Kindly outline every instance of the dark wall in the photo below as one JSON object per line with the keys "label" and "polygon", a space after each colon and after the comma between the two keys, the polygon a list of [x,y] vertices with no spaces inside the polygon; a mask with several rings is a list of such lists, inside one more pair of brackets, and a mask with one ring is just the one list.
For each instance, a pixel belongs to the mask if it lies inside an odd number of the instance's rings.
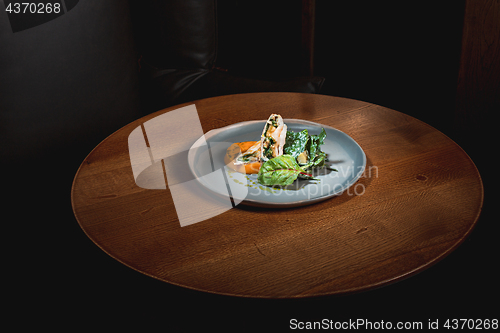
{"label": "dark wall", "polygon": [[248,77],[258,78],[279,79],[300,76],[301,16],[301,0],[295,0],[258,0],[254,1],[236,0],[218,0],[218,25],[219,35],[217,64],[233,73]]}
{"label": "dark wall", "polygon": [[[133,119],[137,112],[136,78],[137,66],[133,41],[131,35],[128,7],[125,1],[117,0],[98,1],[86,0],[80,2],[65,14],[44,24],[14,33],[11,29],[3,4],[0,4],[0,120],[1,157],[10,159],[39,158],[45,154],[64,151],[66,155],[74,152],[81,161],[87,152],[108,135]],[[76,154],[76,147],[84,147]]]}
{"label": "dark wall", "polygon": [[[80,164],[86,156],[101,140],[139,116],[136,81],[137,73],[136,54],[131,36],[128,7],[123,0],[81,0],[67,13],[41,25],[16,32],[12,31],[3,1],[0,1],[0,163],[2,171],[2,210],[6,213],[2,219],[5,254],[3,263],[9,288],[6,301],[10,304],[8,317],[20,328],[25,324],[52,327],[78,323],[78,327],[90,319],[75,320],[80,316],[98,318],[102,310],[114,311],[100,305],[120,295],[112,286],[121,286],[113,272],[115,266],[120,273],[123,266],[106,255],[86,237],[74,217],[71,206],[71,187],[73,178]],[[91,304],[93,299],[97,302],[91,309],[82,308],[81,304]]]}
{"label": "dark wall", "polygon": [[325,93],[333,94],[366,101],[402,111],[441,128],[451,119],[455,100],[455,93],[460,51],[464,1],[444,2],[433,2],[432,7],[413,2],[371,2],[333,1],[317,0],[317,18],[316,67],[317,73],[329,78]]}
{"label": "dark wall", "polygon": [[[402,111],[430,123],[443,130],[453,116],[460,53],[464,8],[464,0],[449,2],[433,2],[431,6],[412,2],[382,1],[344,1],[316,0],[315,74],[327,78],[322,93],[366,101]],[[230,70],[246,75],[278,78],[301,75],[300,43],[301,19],[301,1],[267,1],[219,0],[219,25],[220,35],[218,64]]]}

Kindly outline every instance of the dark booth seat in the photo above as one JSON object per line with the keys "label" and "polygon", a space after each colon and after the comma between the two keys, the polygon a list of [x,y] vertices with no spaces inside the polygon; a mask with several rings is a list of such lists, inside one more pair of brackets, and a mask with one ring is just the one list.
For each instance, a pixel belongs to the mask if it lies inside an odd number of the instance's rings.
{"label": "dark booth seat", "polygon": [[237,76],[215,69],[158,69],[141,63],[141,93],[144,107],[149,111],[155,111],[170,106],[199,99],[231,94],[261,92],[288,92],[319,93],[325,79],[321,77],[299,77],[277,81],[262,80]]}
{"label": "dark booth seat", "polygon": [[218,39],[217,1],[175,0],[154,0],[144,1],[132,0],[132,13],[134,21],[134,30],[138,47],[141,67],[141,87],[144,109],[150,112],[177,104],[203,98],[230,94],[260,92],[290,92],[319,93],[325,79],[321,77],[300,77],[273,81],[242,77],[217,69]]}

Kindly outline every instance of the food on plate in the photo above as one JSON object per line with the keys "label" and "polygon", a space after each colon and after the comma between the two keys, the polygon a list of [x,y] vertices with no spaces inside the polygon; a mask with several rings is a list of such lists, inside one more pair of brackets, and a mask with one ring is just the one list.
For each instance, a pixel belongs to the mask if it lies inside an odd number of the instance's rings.
{"label": "food on plate", "polygon": [[266,161],[272,158],[279,156],[283,154],[283,148],[285,144],[286,137],[287,131],[287,127],[284,122],[281,116],[277,114],[271,114],[266,123],[263,132],[261,136],[261,160]]}
{"label": "food on plate", "polygon": [[228,147],[225,158],[225,163],[235,171],[248,174],[257,174],[257,179],[260,184],[271,186],[277,185],[284,186],[292,184],[297,178],[315,180],[312,172],[314,168],[326,167],[331,170],[338,171],[326,166],[327,156],[320,148],[326,137],[326,132],[323,128],[318,135],[309,135],[307,128],[299,132],[288,131],[282,117],[277,114],[271,114],[265,124],[260,141],[251,141],[235,143]]}
{"label": "food on plate", "polygon": [[283,153],[291,155],[296,158],[298,163],[306,169],[310,169],[314,167],[319,167],[323,166],[326,159],[326,154],[319,147],[324,144],[324,140],[326,137],[326,132],[323,127],[319,135],[309,135],[307,128],[300,132],[287,131],[286,141]]}
{"label": "food on plate", "polygon": [[254,174],[258,173],[261,166],[260,151],[261,141],[248,141],[246,142],[241,142],[232,144],[227,150],[224,160],[226,165],[237,172],[249,174]]}
{"label": "food on plate", "polygon": [[307,173],[306,170],[299,165],[294,157],[290,155],[281,155],[267,161],[261,166],[258,175],[258,182],[264,185],[279,185],[284,186],[292,184],[298,177],[306,179],[315,179],[312,174]]}

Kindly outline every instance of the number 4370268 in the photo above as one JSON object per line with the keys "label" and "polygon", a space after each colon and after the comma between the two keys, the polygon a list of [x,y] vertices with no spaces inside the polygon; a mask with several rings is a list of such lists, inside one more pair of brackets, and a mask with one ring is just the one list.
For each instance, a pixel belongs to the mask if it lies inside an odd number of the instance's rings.
{"label": "number 4370268", "polygon": [[6,8],[6,11],[11,14],[13,13],[16,14],[22,13],[25,14],[29,13],[34,14],[41,14],[48,13],[46,14],[55,13],[61,13],[61,4],[56,2],[57,3],[34,3],[24,2],[22,3],[9,3]]}
{"label": "number 4370268", "polygon": [[461,329],[459,330],[466,329],[498,329],[499,325],[498,319],[468,319],[449,319],[444,323],[443,327],[447,329]]}

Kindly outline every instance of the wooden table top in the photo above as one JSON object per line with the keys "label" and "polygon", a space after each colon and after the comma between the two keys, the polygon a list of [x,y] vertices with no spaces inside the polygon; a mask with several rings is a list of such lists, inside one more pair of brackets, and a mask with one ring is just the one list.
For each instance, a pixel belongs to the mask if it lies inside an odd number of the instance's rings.
{"label": "wooden table top", "polygon": [[[360,101],[321,95],[290,93],[257,93],[225,96],[196,101],[162,110],[135,121],[112,134],[94,149],[82,163],[75,177],[72,190],[72,205],[78,223],[91,240],[112,257],[135,270],[165,282],[193,289],[220,294],[254,297],[287,298],[337,294],[366,290],[393,282],[421,271],[440,260],[456,248],[469,234],[478,220],[483,202],[483,186],[478,170],[464,151],[448,137],[432,127],[408,115],[383,107]],[[303,119],[334,127],[351,136],[363,149],[367,158],[367,168],[377,172],[360,177],[357,184],[363,184],[362,194],[346,193],[312,205],[282,209],[261,208],[239,205],[205,221],[184,227],[180,226],[169,187],[155,190],[141,188],[135,184],[129,153],[128,138],[131,132],[152,118],[190,104],[195,104],[204,132],[243,121],[266,119],[272,113],[279,113],[285,118]]]}

